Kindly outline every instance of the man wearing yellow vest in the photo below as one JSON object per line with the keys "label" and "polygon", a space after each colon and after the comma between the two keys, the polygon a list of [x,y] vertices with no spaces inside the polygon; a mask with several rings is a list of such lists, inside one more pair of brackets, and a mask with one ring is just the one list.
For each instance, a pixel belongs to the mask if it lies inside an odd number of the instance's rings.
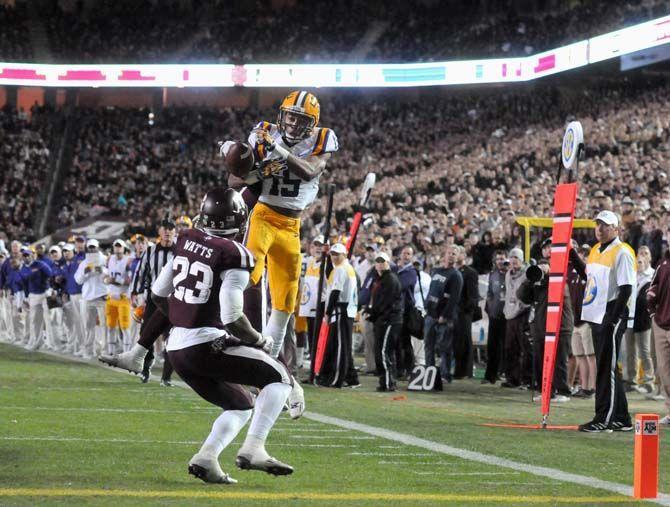
{"label": "man wearing yellow vest", "polygon": [[631,326],[634,313],[636,279],[637,275],[635,255],[631,247],[619,239],[619,219],[612,211],[601,211],[596,218],[596,236],[598,243],[591,249],[586,265],[571,250],[571,259],[576,268],[587,279],[582,310],[582,319],[591,323],[597,361],[595,411],[595,416],[592,421],[579,426],[579,432],[594,432],[631,431],[632,425],[621,377],[616,365],[620,349],[621,340],[626,328]]}

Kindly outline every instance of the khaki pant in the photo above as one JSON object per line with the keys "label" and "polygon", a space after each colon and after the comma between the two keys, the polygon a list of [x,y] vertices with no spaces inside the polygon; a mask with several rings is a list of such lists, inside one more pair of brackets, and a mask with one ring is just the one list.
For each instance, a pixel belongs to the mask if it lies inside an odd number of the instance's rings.
{"label": "khaki pant", "polygon": [[[651,384],[654,380],[654,367],[651,355],[651,329],[639,332],[635,332],[631,329],[627,329],[624,336],[625,346],[624,379],[633,384]],[[638,380],[638,363],[641,363],[643,374]]]}
{"label": "khaki pant", "polygon": [[665,397],[666,408],[670,414],[670,330],[662,329],[652,320],[657,360],[657,371],[661,384],[661,391]]}

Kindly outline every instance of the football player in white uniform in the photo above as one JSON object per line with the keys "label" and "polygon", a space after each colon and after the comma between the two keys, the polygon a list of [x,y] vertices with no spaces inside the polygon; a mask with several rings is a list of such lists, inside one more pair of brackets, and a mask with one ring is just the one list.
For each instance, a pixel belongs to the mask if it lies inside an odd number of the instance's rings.
{"label": "football player in white uniform", "polygon": [[272,355],[276,357],[281,349],[290,314],[294,312],[301,270],[300,236],[301,212],[312,204],[318,193],[319,179],[330,157],[339,147],[336,135],[331,129],[319,127],[320,105],[314,94],[304,91],[293,91],[282,101],[277,123],[260,122],[251,133],[248,140],[260,165],[259,173],[262,180],[262,190],[251,215],[245,245],[255,256],[256,264],[251,276],[251,284],[258,284],[267,265],[272,308],[266,331],[274,340]]}

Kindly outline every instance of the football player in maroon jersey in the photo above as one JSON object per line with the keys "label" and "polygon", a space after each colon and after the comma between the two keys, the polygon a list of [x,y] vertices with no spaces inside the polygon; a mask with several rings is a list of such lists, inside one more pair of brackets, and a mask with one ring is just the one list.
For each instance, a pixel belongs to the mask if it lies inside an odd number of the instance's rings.
{"label": "football player in maroon jersey", "polygon": [[[236,457],[237,467],[247,470],[260,470],[275,475],[292,474],[293,468],[270,456],[265,449],[265,441],[288,398],[291,417],[298,418],[305,409],[302,390],[283,364],[269,355],[273,340],[255,331],[243,313],[243,293],[255,264],[253,254],[232,238],[243,236],[249,210],[239,193],[231,189],[216,189],[207,193],[202,203],[197,228],[183,230],[177,239],[172,264],[165,266],[152,287],[152,298],[160,310],[167,313],[173,326],[167,346],[169,356],[175,369],[182,379],[207,401],[222,408],[223,412],[214,423],[211,432],[200,449],[189,462],[189,472],[206,482],[221,483],[237,482],[221,469],[218,458],[223,449],[232,441],[251,417],[251,422],[246,438]],[[242,385],[254,386],[260,390],[256,401]]]}

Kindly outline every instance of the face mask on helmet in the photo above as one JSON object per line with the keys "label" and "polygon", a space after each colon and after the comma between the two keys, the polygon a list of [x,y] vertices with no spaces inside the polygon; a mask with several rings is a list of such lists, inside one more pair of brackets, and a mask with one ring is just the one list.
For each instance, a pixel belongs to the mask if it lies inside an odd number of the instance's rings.
{"label": "face mask on helmet", "polygon": [[248,209],[241,195],[237,192],[231,189],[218,189],[207,194],[203,200],[197,222],[197,227],[212,235],[231,239],[240,238],[244,236],[246,228],[246,222],[248,215]]}
{"label": "face mask on helmet", "polygon": [[315,119],[309,115],[285,109],[281,109],[278,122],[281,135],[287,141],[294,143],[298,142],[310,136],[315,125]]}

